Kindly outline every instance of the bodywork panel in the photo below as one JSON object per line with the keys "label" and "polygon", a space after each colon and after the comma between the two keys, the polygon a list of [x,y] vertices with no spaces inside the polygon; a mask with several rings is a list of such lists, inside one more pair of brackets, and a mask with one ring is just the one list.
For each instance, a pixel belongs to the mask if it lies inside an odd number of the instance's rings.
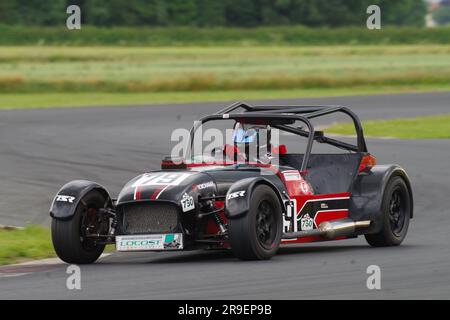
{"label": "bodywork panel", "polygon": [[371,232],[376,233],[381,229],[382,219],[382,213],[381,209],[384,192],[390,178],[394,176],[399,176],[404,179],[409,190],[411,202],[411,219],[413,215],[413,195],[410,181],[404,169],[397,165],[378,165],[373,167],[371,171],[368,174],[358,175],[352,186],[351,192],[352,196],[350,202],[350,206],[349,217],[356,221],[363,220],[372,220],[373,222]]}
{"label": "bodywork panel", "polygon": [[85,180],[75,180],[66,184],[59,190],[52,203],[50,211],[50,217],[57,219],[70,219],[74,214],[78,204],[85,194],[93,190],[97,190],[102,193],[103,193],[108,202],[106,205],[112,208],[112,202],[110,197],[105,188],[97,183]]}

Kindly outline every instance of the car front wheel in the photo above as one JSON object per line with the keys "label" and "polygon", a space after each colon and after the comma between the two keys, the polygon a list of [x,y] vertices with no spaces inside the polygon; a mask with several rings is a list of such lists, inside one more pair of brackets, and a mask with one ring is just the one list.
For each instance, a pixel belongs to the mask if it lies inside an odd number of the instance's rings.
{"label": "car front wheel", "polygon": [[78,264],[87,264],[95,262],[104,251],[105,244],[98,243],[89,237],[90,234],[107,234],[109,227],[109,220],[99,216],[99,209],[104,207],[106,200],[104,196],[95,189],[84,196],[78,205],[72,218],[67,220],[52,219],[52,240],[54,248],[59,258],[67,263]]}
{"label": "car front wheel", "polygon": [[280,203],[274,191],[268,185],[260,185],[255,188],[250,200],[250,208],[246,215],[229,220],[229,238],[232,251],[237,258],[244,260],[261,260],[270,259],[277,251],[281,242],[282,230],[282,211]]}

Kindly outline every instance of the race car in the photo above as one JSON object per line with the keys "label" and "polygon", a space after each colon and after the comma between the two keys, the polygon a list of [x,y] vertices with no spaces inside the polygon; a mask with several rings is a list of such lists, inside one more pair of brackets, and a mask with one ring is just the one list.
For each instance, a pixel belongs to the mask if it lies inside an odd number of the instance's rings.
{"label": "race car", "polygon": [[[230,250],[240,260],[262,260],[272,258],[281,245],[348,239],[363,235],[371,246],[398,246],[404,241],[413,212],[413,197],[411,184],[407,174],[399,165],[377,165],[375,157],[368,152],[360,120],[349,108],[341,106],[254,106],[243,103],[235,103],[194,123],[189,136],[188,150],[183,157],[170,155],[162,160],[161,169],[141,174],[127,183],[115,199],[98,183],[82,180],[71,181],[62,187],[54,198],[50,211],[52,219],[52,241],[57,255],[67,263],[84,264],[96,262],[107,244],[115,244],[117,251],[126,252],[171,251],[207,249]],[[348,142],[345,137],[329,136],[314,127],[313,120],[336,114],[348,116],[354,124],[356,136],[355,143]],[[231,142],[216,146],[207,152],[200,148],[200,154],[196,153],[194,144],[200,128],[208,123],[226,127],[231,133]],[[315,145],[331,147],[333,152],[322,153],[312,152]],[[289,152],[282,139],[294,144],[293,148],[302,146],[300,152]]]}

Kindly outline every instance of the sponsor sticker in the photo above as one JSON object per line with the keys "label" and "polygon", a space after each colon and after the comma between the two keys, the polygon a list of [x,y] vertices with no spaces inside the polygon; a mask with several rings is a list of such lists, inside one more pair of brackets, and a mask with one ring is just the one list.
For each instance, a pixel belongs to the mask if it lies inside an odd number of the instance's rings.
{"label": "sponsor sticker", "polygon": [[210,181],[205,183],[199,184],[198,183],[197,188],[200,190],[205,189],[210,187],[214,187],[214,182],[212,181]]}
{"label": "sponsor sticker", "polygon": [[284,171],[282,172],[286,181],[295,181],[302,180],[300,173],[297,171]]}
{"label": "sponsor sticker", "polygon": [[185,212],[195,209],[195,205],[194,198],[186,193],[185,193],[181,201],[182,211]]}
{"label": "sponsor sticker", "polygon": [[117,251],[140,251],[163,250],[179,250],[183,249],[183,236],[179,233],[173,234],[163,234],[147,235],[125,236],[116,236],[116,247]]}
{"label": "sponsor sticker", "polygon": [[314,221],[307,212],[301,219],[301,230],[303,231],[308,230],[312,230],[314,226]]}

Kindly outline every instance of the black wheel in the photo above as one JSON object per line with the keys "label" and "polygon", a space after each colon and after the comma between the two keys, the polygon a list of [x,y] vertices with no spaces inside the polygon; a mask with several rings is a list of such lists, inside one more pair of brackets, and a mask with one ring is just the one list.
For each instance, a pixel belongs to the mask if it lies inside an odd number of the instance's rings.
{"label": "black wheel", "polygon": [[389,182],[384,193],[382,205],[383,223],[382,230],[378,233],[365,235],[366,240],[370,245],[375,247],[392,246],[400,245],[404,239],[407,233],[412,208],[411,207],[411,201],[409,191],[404,180],[400,177],[397,176],[392,178]]}
{"label": "black wheel", "polygon": [[244,216],[229,220],[228,230],[231,249],[235,256],[243,260],[259,260],[270,259],[277,251],[280,244],[282,233],[282,211],[280,203],[276,195],[272,189],[265,185],[258,185],[251,196],[249,212]]}
{"label": "black wheel", "polygon": [[102,217],[99,213],[98,209],[103,208],[107,200],[99,191],[93,190],[84,196],[76,208],[75,215],[69,220],[61,220],[53,219],[51,228],[52,230],[52,240],[54,248],[59,258],[68,263],[75,264],[87,264],[95,262],[104,251],[105,244],[98,244],[95,240],[88,237],[89,235],[100,234],[107,234],[109,227],[109,218]]}

